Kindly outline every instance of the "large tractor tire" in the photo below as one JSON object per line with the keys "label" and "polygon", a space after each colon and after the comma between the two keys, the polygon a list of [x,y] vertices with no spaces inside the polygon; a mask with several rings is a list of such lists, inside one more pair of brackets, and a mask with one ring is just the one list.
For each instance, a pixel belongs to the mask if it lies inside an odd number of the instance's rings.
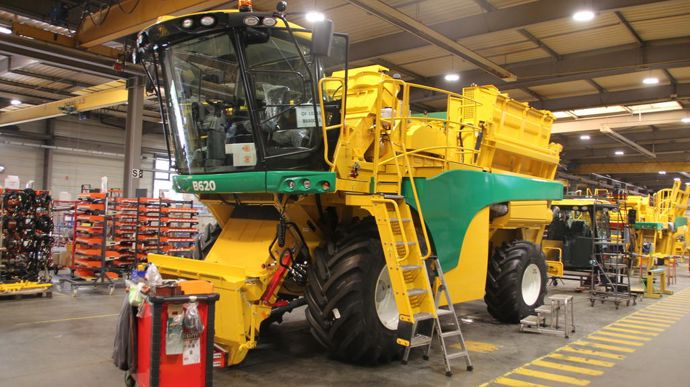
{"label": "large tractor tire", "polygon": [[369,365],[387,363],[399,354],[400,348],[396,343],[398,316],[397,308],[393,295],[377,228],[372,219],[369,218],[351,225],[340,233],[334,246],[317,250],[314,263],[309,274],[306,295],[308,306],[306,314],[313,336],[326,347],[334,358],[351,363]]}
{"label": "large tractor tire", "polygon": [[539,246],[527,241],[515,241],[510,243],[506,243],[497,249],[489,261],[486,285],[485,301],[490,314],[499,321],[507,323],[517,323],[523,318],[534,313],[535,308],[542,305],[546,294],[547,272],[545,258]]}

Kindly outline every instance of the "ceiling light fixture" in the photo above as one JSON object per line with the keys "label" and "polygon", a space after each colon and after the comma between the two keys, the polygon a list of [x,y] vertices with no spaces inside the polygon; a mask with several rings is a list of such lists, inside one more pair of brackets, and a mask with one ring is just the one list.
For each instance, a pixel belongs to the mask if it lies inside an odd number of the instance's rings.
{"label": "ceiling light fixture", "polygon": [[690,124],[690,117],[685,117],[681,119],[681,122],[686,124]]}
{"label": "ceiling light fixture", "polygon": [[323,13],[315,11],[310,11],[305,14],[305,18],[307,22],[313,23],[322,22],[325,20],[325,16]]}
{"label": "ceiling light fixture", "polygon": [[620,156],[624,155],[625,154],[624,151],[620,150],[618,150],[614,152],[615,155]]}
{"label": "ceiling light fixture", "polygon": [[643,79],[642,83],[648,85],[654,85],[659,83],[659,78],[655,77],[647,77]]}
{"label": "ceiling light fixture", "polygon": [[460,77],[460,75],[456,73],[448,73],[450,74],[446,74],[444,77],[445,80],[451,82],[455,82],[459,81]]}
{"label": "ceiling light fixture", "polygon": [[10,104],[16,106],[21,104],[22,102],[20,100],[16,99],[12,99],[10,102]]}
{"label": "ceiling light fixture", "polygon": [[661,175],[664,175],[668,172],[664,171],[659,171],[657,172]]}
{"label": "ceiling light fixture", "polygon": [[676,177],[672,180],[676,181],[680,181],[682,180],[678,177]]}
{"label": "ceiling light fixture", "polygon": [[12,32],[13,31],[9,28],[2,26],[0,26],[0,33],[5,34],[11,34]]}
{"label": "ceiling light fixture", "polygon": [[591,138],[591,136],[589,135],[581,135],[580,138],[582,140],[590,140]]}
{"label": "ceiling light fixture", "polygon": [[572,17],[574,21],[581,22],[585,22],[593,20],[595,17],[595,13],[591,10],[580,10],[576,12],[575,12]]}

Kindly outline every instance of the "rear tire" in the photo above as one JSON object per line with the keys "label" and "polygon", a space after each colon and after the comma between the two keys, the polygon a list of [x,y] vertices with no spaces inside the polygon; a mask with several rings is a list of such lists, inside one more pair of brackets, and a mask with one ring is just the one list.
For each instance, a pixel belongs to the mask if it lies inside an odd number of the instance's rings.
{"label": "rear tire", "polygon": [[510,243],[506,243],[497,249],[489,261],[486,285],[486,291],[484,299],[487,305],[489,313],[499,321],[507,323],[518,323],[523,318],[534,313],[535,309],[543,304],[546,293],[547,274],[545,258],[538,246],[528,241],[515,241]]}
{"label": "rear tire", "polygon": [[313,336],[326,347],[334,358],[351,363],[372,365],[389,362],[399,354],[400,348],[396,343],[397,330],[391,330],[382,323],[377,313],[375,299],[377,282],[382,270],[385,270],[385,261],[377,228],[372,218],[367,218],[348,227],[337,237],[338,242],[331,249],[321,248],[317,249],[314,263],[309,273],[306,295],[308,306],[306,314]]}

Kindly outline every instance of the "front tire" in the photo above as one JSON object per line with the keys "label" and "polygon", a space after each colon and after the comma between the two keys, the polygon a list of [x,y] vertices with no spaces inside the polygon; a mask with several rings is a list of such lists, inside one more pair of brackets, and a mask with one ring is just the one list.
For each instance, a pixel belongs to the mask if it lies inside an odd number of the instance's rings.
{"label": "front tire", "polygon": [[523,318],[534,313],[535,309],[543,304],[546,293],[547,274],[545,258],[538,246],[528,241],[515,241],[510,243],[506,243],[497,249],[489,261],[485,298],[489,313],[499,321],[509,323],[517,323]]}
{"label": "front tire", "polygon": [[[372,365],[390,362],[400,352],[400,348],[396,343],[397,329],[389,329],[382,321],[377,310],[377,286],[381,286],[382,271],[386,269],[384,256],[377,228],[371,218],[350,225],[340,236],[330,255],[325,248],[317,249],[315,261],[309,274],[306,295],[308,306],[306,314],[313,336],[326,347],[334,358],[351,363]],[[381,299],[381,288],[378,295]]]}

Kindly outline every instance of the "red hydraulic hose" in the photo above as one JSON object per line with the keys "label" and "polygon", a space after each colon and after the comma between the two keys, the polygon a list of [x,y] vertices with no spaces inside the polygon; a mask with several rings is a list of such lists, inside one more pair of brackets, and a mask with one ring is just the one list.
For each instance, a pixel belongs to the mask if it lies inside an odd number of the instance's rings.
{"label": "red hydraulic hose", "polygon": [[261,298],[262,302],[271,306],[282,306],[282,303],[278,302],[271,304],[270,301],[273,297],[280,283],[287,272],[287,270],[292,260],[292,254],[289,249],[286,249],[281,256],[280,260],[281,260],[280,264],[270,281],[268,286]]}

